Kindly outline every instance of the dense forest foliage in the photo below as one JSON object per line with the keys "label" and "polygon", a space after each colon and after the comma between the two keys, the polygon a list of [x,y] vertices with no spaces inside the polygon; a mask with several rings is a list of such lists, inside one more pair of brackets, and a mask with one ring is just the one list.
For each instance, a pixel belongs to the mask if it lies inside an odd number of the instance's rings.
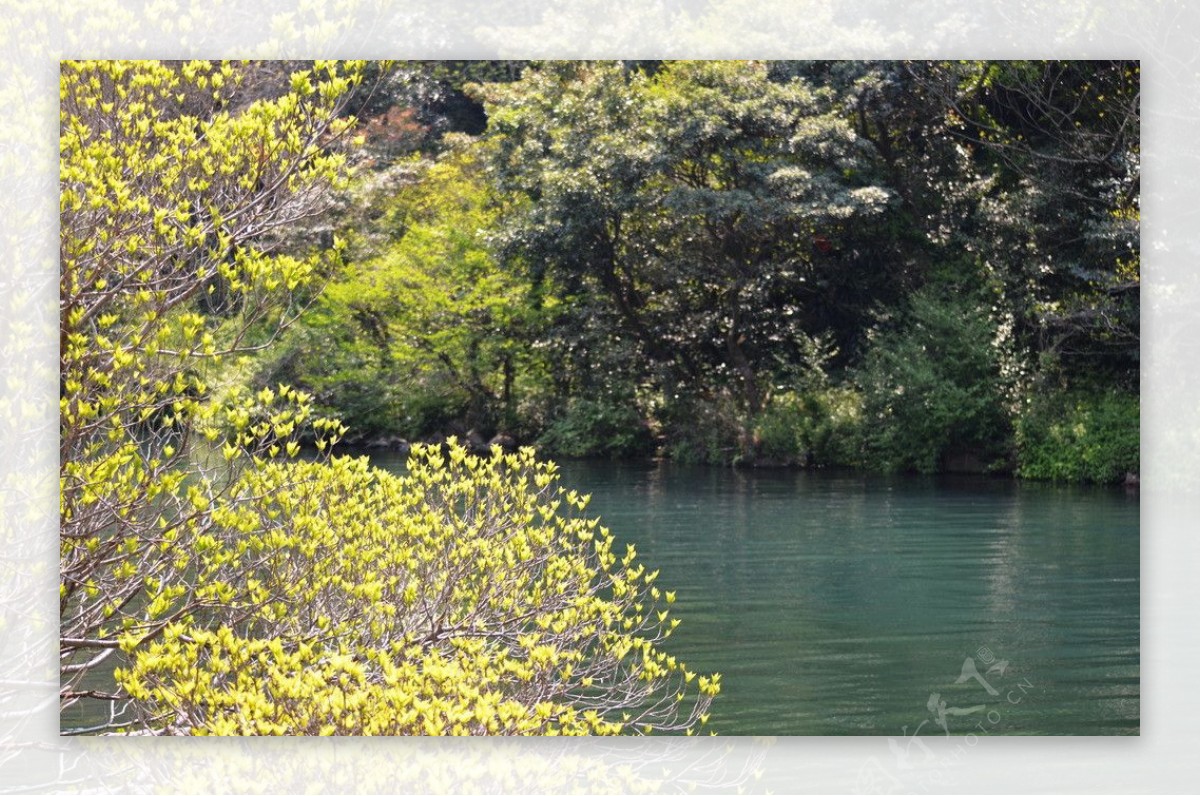
{"label": "dense forest foliage", "polygon": [[457,435],[480,446],[500,434],[557,456],[662,457],[694,462],[1010,472],[1033,478],[1114,482],[1138,471],[1139,263],[1139,65],[1121,61],[757,62],[413,62],[374,67],[375,90],[349,106],[360,142],[354,181],[308,231],[345,247],[327,288],[273,348],[244,363],[236,379],[300,385],[315,394],[319,412],[343,419],[350,440],[376,445]]}
{"label": "dense forest foliage", "polygon": [[[69,731],[165,734],[598,734],[702,731],[721,675],[699,674],[667,651],[675,593],[585,511],[588,499],[560,483],[550,456],[662,457],[691,462],[1015,473],[1023,477],[1111,483],[1138,473],[1139,67],[1129,62],[186,62],[65,61],[60,78],[60,706],[93,710]],[[339,440],[412,447],[407,472],[394,476],[328,450]]]}

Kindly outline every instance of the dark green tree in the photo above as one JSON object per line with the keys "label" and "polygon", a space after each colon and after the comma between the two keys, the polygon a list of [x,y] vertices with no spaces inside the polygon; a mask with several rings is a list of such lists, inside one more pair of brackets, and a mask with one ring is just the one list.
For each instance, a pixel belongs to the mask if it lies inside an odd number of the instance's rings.
{"label": "dark green tree", "polygon": [[925,86],[941,99],[956,135],[991,182],[979,208],[980,225],[973,238],[1013,302],[1024,344],[1064,379],[1114,379],[1135,386],[1139,344],[1140,228],[1140,69],[1134,61],[1011,61],[943,65]]}
{"label": "dark green tree", "polygon": [[740,410],[753,415],[766,406],[774,373],[812,347],[806,323],[827,263],[823,258],[848,227],[883,211],[890,193],[868,179],[863,169],[872,153],[838,112],[831,92],[814,88],[801,78],[776,79],[768,65],[760,62],[669,62],[648,73],[623,63],[560,63],[535,65],[518,83],[483,88],[490,124],[488,136],[493,174],[509,202],[499,237],[508,263],[521,266],[534,282],[549,277],[589,307],[588,322],[609,323],[608,342],[625,356],[624,373],[634,372],[668,403],[682,394],[710,397],[729,392]]}
{"label": "dark green tree", "polygon": [[934,286],[913,293],[898,323],[878,330],[858,378],[865,394],[866,448],[869,463],[883,468],[934,472],[946,469],[987,469],[1008,467],[1011,450],[1011,421],[1007,399],[1009,384],[1004,373],[1005,334],[979,297]]}

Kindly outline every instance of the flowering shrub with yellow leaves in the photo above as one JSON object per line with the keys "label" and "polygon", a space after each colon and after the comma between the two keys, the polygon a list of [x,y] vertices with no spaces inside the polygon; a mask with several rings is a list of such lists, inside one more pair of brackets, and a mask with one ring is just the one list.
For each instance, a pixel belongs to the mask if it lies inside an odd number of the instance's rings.
{"label": "flowering shrub with yellow leaves", "polygon": [[275,64],[64,62],[61,75],[60,705],[65,712],[82,704],[101,705],[104,718],[64,726],[66,732],[127,731],[160,734],[598,734],[694,731],[703,725],[720,680],[696,675],[660,646],[675,625],[656,579],[595,520],[581,516],[587,499],[559,486],[553,464],[535,461],[531,452],[477,459],[458,447],[417,450],[405,477],[389,475],[350,458],[298,461],[301,433],[325,452],[346,429],[337,421],[313,417],[310,396],[293,389],[213,389],[236,353],[265,344],[302,311],[323,268],[339,247],[311,254],[283,246],[282,233],[318,212],[347,172],[338,142],[352,122],[339,117],[348,94],[360,80],[362,64],[323,62],[301,65],[285,80],[262,78]]}
{"label": "flowering shrub with yellow leaves", "polygon": [[[122,694],[96,681],[119,653],[121,633],[152,637],[213,599],[195,578],[195,566],[178,552],[195,551],[213,525],[213,512],[241,469],[268,458],[295,456],[301,430],[327,444],[341,432],[340,424],[312,420],[308,396],[286,388],[254,395],[231,391],[214,401],[208,387],[224,357],[245,350],[254,331],[257,346],[301,311],[323,261],[337,255],[337,247],[314,253],[282,251],[279,234],[318,212],[346,172],[338,141],[348,122],[339,116],[347,95],[360,80],[361,64],[317,61],[281,82],[285,89],[250,98],[241,86],[261,77],[266,65],[196,62],[66,61],[60,70],[60,704],[65,711],[84,699],[113,706],[108,719],[91,730],[121,727]],[[198,433],[224,445],[222,469],[201,469],[192,453]]]}
{"label": "flowering shrub with yellow leaves", "polygon": [[662,591],[630,546],[618,551],[608,530],[582,514],[588,499],[560,486],[554,464],[536,461],[531,450],[480,458],[457,447],[416,449],[402,478],[368,467],[364,459],[336,458],[324,463],[270,463],[245,474],[227,503],[214,511],[214,529],[202,542],[197,583],[214,608],[203,618],[193,616],[170,624],[155,642],[143,645],[135,632],[122,637],[133,657],[116,678],[139,705],[140,722],[157,732],[196,734],[601,734],[694,731],[706,722],[709,705],[719,689],[719,676],[701,677],[660,647],[679,621],[670,617],[671,593]]}

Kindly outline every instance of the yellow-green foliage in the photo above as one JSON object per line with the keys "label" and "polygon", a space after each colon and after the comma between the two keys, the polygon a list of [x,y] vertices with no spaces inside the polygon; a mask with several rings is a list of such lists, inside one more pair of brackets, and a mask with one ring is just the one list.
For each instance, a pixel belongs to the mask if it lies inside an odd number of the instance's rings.
{"label": "yellow-green foliage", "polygon": [[[88,698],[113,707],[110,719],[78,731],[140,730],[155,733],[604,733],[694,729],[702,725],[719,681],[698,677],[656,646],[673,628],[653,577],[595,521],[578,517],[587,500],[558,487],[552,464],[535,463],[530,452],[481,461],[453,451],[419,450],[407,477],[372,472],[363,461],[296,462],[302,430],[323,451],[346,430],[337,420],[313,419],[311,397],[291,388],[220,388],[218,362],[297,315],[318,272],[318,257],[281,251],[278,233],[316,211],[344,173],[338,147],[341,102],[359,75],[360,64],[317,63],[280,82],[265,64],[67,62],[61,78],[61,424],[60,703],[64,709]],[[235,90],[245,75],[266,81],[272,99],[254,99]],[[100,673],[123,658],[113,683]],[[216,291],[218,304],[197,299]]]}
{"label": "yellow-green foliage", "polygon": [[[310,214],[343,171],[343,158],[335,152],[342,98],[357,79],[357,64],[319,63],[292,76],[281,96],[249,102],[237,91],[251,64],[71,61],[62,65],[60,87],[60,339],[61,527],[60,601],[62,705],[66,707],[96,691],[78,684],[113,654],[121,631],[149,633],[198,608],[188,562],[177,551],[192,549],[212,525],[210,513],[227,479],[195,472],[187,453],[197,430],[215,439],[226,428],[223,453],[233,469],[265,457],[295,455],[297,431],[311,421],[308,397],[286,388],[209,400],[210,373],[223,354],[239,349],[249,327],[293,311],[314,274],[317,256],[276,254],[271,233]],[[197,298],[219,289],[233,299],[234,313],[205,313]],[[341,427],[325,420],[316,436],[335,437]]]}
{"label": "yellow-green foliage", "polygon": [[364,459],[335,458],[326,463],[271,462],[245,474],[226,502],[212,510],[213,528],[202,544],[197,581],[209,612],[168,625],[159,640],[146,646],[137,632],[124,634],[121,644],[132,652],[132,666],[118,672],[118,680],[140,704],[150,727],[167,732],[206,734],[606,734],[693,730],[703,725],[720,677],[699,677],[658,645],[679,622],[668,615],[674,594],[661,591],[630,545],[620,549],[599,521],[581,515],[589,499],[559,485],[554,464],[536,461],[530,449],[478,459],[456,445],[448,450],[417,447],[403,478],[369,467]]}

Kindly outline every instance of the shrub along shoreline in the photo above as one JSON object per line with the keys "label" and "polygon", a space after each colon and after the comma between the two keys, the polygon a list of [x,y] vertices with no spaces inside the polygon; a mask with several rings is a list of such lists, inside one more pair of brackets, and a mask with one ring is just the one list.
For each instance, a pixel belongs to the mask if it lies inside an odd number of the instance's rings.
{"label": "shrub along shoreline", "polygon": [[[864,419],[862,396],[849,388],[831,388],[818,392],[775,395],[767,409],[752,421],[714,420],[712,411],[699,410],[696,423],[675,438],[656,438],[653,426],[629,413],[592,408],[582,417],[559,425],[532,439],[519,439],[503,431],[486,435],[459,422],[413,440],[438,446],[456,440],[478,455],[486,455],[496,444],[509,453],[526,444],[536,447],[542,455],[556,459],[657,460],[744,468],[839,469],[848,471],[982,474],[1050,482],[1139,485],[1139,396],[1118,390],[1100,393],[1076,392],[1037,398],[1010,426],[1010,435],[992,447],[943,439],[919,441],[904,456],[885,446],[892,441]],[[351,438],[356,449],[407,452],[411,442],[397,434]]]}

